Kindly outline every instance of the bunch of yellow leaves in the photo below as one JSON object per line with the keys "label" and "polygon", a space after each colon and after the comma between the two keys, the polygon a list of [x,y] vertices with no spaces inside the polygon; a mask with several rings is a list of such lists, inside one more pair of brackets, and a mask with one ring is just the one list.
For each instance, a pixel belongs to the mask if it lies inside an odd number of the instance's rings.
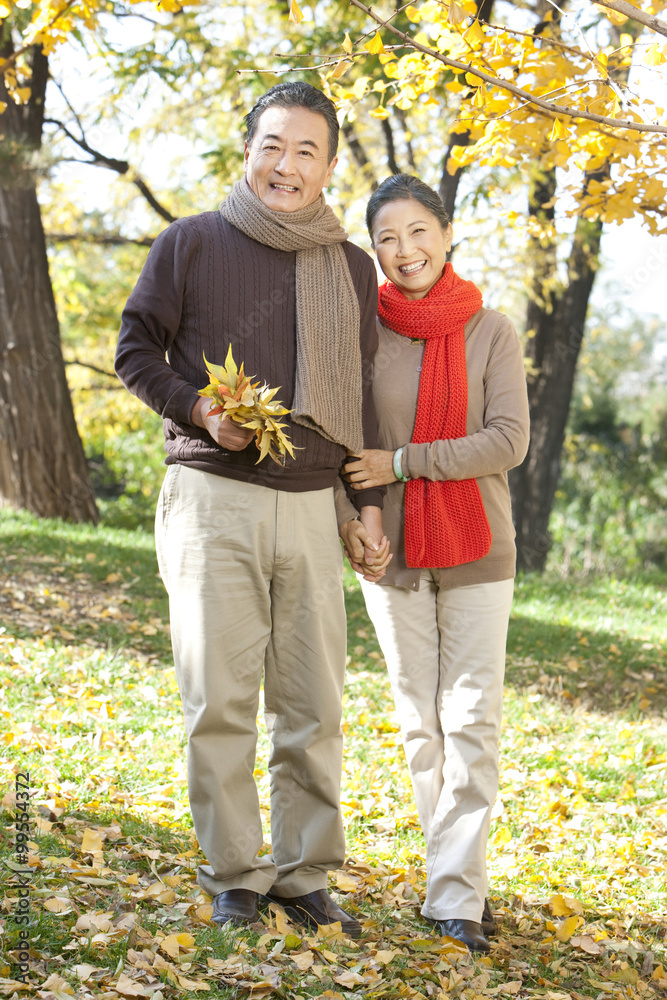
{"label": "bunch of yellow leaves", "polygon": [[256,443],[260,453],[257,463],[268,456],[279,465],[284,465],[287,452],[294,459],[294,447],[283,430],[287,425],[278,419],[292,411],[273,399],[279,388],[272,389],[258,381],[254,382],[244,372],[243,362],[238,368],[234,361],[230,344],[224,366],[210,364],[204,356],[210,385],[198,391],[200,395],[210,397],[215,405],[209,409],[208,415],[219,414],[221,420],[230,419],[247,428],[255,430]]}

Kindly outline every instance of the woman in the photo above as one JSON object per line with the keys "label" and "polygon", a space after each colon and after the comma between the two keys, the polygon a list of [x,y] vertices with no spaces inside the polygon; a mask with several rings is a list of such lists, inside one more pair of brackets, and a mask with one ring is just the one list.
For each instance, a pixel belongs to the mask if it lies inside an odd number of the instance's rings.
{"label": "woman", "polygon": [[452,241],[452,227],[439,197],[417,177],[398,175],[388,178],[372,195],[367,210],[368,233],[387,281],[381,286],[378,323],[379,345],[374,364],[374,394],[379,424],[379,450],[366,450],[345,465],[344,477],[355,490],[388,484],[382,522],[394,556],[380,580],[354,540],[348,519],[340,531],[355,569],[362,572],[363,595],[387,663],[420,818],[427,845],[427,893],[422,912],[442,934],[456,938],[475,951],[488,951],[493,922],[487,902],[486,845],[498,782],[498,754],[506,639],[515,570],[515,547],[506,471],[522,462],[528,445],[529,417],[521,346],[511,323],[503,314],[482,308],[482,295],[473,283],[459,278],[446,260]]}

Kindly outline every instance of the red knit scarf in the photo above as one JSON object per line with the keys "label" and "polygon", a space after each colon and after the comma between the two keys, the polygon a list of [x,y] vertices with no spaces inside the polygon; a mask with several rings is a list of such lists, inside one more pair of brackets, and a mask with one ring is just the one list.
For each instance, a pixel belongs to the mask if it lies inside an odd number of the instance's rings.
{"label": "red knit scarf", "polygon": [[[379,316],[385,326],[402,335],[426,340],[420,379],[416,417],[412,442],[423,443],[465,436],[468,396],[464,327],[467,322],[482,306],[482,295],[473,282],[463,280],[456,275],[451,264],[447,263],[440,279],[421,300],[408,300],[392,282],[386,281],[379,289]],[[405,540],[406,562],[409,567],[437,568],[454,566],[480,559],[488,553],[491,545],[491,533],[476,479],[435,481],[420,478],[408,481],[405,491]]]}

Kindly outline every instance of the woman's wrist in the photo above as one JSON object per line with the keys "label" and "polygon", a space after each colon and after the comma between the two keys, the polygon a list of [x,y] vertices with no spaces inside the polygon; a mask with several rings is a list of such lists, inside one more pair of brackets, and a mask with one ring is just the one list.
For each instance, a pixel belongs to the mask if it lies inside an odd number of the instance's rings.
{"label": "woman's wrist", "polygon": [[402,465],[403,447],[399,447],[394,453],[393,458],[393,471],[396,479],[404,483],[409,481],[410,477],[404,475]]}

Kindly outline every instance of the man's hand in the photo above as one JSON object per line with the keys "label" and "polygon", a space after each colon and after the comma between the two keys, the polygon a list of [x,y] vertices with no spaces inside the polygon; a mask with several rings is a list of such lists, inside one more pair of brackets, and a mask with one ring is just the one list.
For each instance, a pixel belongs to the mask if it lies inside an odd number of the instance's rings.
{"label": "man's hand", "polygon": [[341,473],[343,479],[354,489],[359,490],[372,488],[396,482],[396,477],[393,470],[393,460],[394,452],[377,449],[364,449],[359,456],[348,455],[346,462]]}
{"label": "man's hand", "polygon": [[219,415],[207,416],[212,402],[206,397],[200,397],[193,408],[191,416],[191,422],[207,431],[216,443],[227,450],[234,451],[240,451],[246,448],[255,435],[254,431],[246,428],[230,419],[220,421]]}
{"label": "man's hand", "polygon": [[376,582],[384,576],[388,565],[393,557],[389,550],[389,542],[382,532],[381,510],[377,507],[368,506],[361,509],[360,520],[350,520],[341,526],[340,533],[348,559],[352,568],[370,582]]}

